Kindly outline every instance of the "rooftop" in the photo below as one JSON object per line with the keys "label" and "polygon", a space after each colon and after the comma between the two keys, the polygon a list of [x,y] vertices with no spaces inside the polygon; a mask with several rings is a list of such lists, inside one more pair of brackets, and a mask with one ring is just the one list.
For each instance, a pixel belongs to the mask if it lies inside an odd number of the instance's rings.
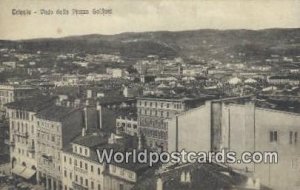
{"label": "rooftop", "polygon": [[50,106],[42,110],[37,113],[37,117],[41,119],[46,119],[52,121],[61,121],[67,116],[75,111],[77,111],[80,109],[76,108],[66,107],[54,105],[52,106]]}
{"label": "rooftop", "polygon": [[31,97],[33,98],[24,99],[6,104],[5,106],[8,108],[13,109],[18,109],[22,110],[31,111],[35,112],[40,110],[54,103],[54,101],[56,98],[57,97],[46,96],[38,95],[40,96]]}
{"label": "rooftop", "polygon": [[[245,184],[247,183],[247,176],[233,171],[229,168],[220,166],[216,164],[200,164],[197,163],[193,164],[189,164],[181,166],[162,172],[160,172],[156,175],[150,175],[137,183],[133,189],[134,190],[142,189],[147,190],[156,190],[156,183],[159,176],[164,182],[163,189],[166,190],[197,190],[202,189],[209,190],[228,189],[245,190],[250,188],[245,188]],[[190,182],[181,182],[181,176],[182,172],[190,172]],[[267,188],[263,187],[260,189],[266,190]]]}
{"label": "rooftop", "polygon": [[244,97],[237,97],[224,99],[216,100],[217,101],[222,101],[227,104],[241,104],[243,105],[247,103],[251,103],[255,105],[256,107],[260,108],[271,109],[275,110],[288,112],[295,113],[300,113],[300,102],[296,100],[280,99],[276,99],[271,97],[263,96],[252,97],[250,96],[246,96]]}

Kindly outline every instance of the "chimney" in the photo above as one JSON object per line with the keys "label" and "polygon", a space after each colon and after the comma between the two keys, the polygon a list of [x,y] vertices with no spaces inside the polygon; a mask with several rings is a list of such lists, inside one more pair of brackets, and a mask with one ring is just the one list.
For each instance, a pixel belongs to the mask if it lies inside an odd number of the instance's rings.
{"label": "chimney", "polygon": [[108,143],[111,144],[115,144],[116,142],[115,134],[113,133],[111,133],[111,135],[109,139],[108,138]]}
{"label": "chimney", "polygon": [[138,150],[139,150],[143,149],[142,138],[140,134],[138,137]]}
{"label": "chimney", "polygon": [[86,129],[84,128],[82,128],[82,136],[85,136],[86,134]]}
{"label": "chimney", "polygon": [[161,178],[162,177],[158,177],[156,185],[156,190],[163,190],[163,182]]}
{"label": "chimney", "polygon": [[98,123],[99,121],[98,126],[101,131],[102,129],[102,109],[101,105],[97,105],[98,115]]}
{"label": "chimney", "polygon": [[86,106],[84,109],[84,116],[85,128],[86,132],[88,129],[88,111]]}

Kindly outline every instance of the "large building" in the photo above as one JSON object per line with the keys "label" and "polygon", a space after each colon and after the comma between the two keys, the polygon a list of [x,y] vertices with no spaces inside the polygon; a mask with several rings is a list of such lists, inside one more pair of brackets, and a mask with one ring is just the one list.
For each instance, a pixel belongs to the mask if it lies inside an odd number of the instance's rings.
{"label": "large building", "polygon": [[204,97],[194,98],[169,98],[147,97],[139,97],[137,101],[138,126],[141,134],[145,136],[147,145],[155,149],[156,148],[166,150],[168,146],[168,130],[166,126],[164,120],[173,118],[176,115],[180,113],[188,110],[194,107],[200,106],[207,99],[211,98],[209,95]]}
{"label": "large building", "polygon": [[35,183],[36,181],[36,177],[37,165],[36,142],[37,127],[36,124],[36,113],[54,103],[54,98],[44,97],[37,97],[30,99],[25,99],[7,104],[7,113],[9,117],[10,133],[10,155],[12,170],[13,174],[26,180],[29,180]]}
{"label": "large building", "polygon": [[37,179],[39,184],[43,184],[46,189],[55,190],[61,190],[63,186],[62,185],[62,167],[61,160],[62,162],[61,150],[71,142],[74,138],[80,134],[84,125],[84,115],[82,110],[78,108],[73,108],[63,107],[54,105],[40,111],[36,115],[36,145],[37,175]]}
{"label": "large building", "polygon": [[238,159],[244,151],[256,152],[273,151],[277,151],[279,162],[276,164],[256,164],[252,163],[248,164],[232,164],[232,167],[243,170],[246,172],[251,172],[261,180],[262,184],[275,189],[299,189],[300,181],[299,172],[300,151],[298,143],[298,135],[300,131],[299,122],[300,122],[299,105],[294,105],[294,107],[286,107],[282,103],[266,100],[259,99],[253,100],[249,97],[235,98],[212,101],[208,101],[205,105],[177,115],[176,117],[168,121],[169,140],[168,151],[179,151],[183,149],[190,151],[219,151],[223,149],[236,152]]}

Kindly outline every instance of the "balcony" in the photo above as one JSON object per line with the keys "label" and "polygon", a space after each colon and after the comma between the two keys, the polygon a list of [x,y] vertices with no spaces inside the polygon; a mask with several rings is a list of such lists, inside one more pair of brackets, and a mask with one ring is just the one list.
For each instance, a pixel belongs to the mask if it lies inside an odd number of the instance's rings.
{"label": "balcony", "polygon": [[73,185],[74,190],[88,190],[88,188],[74,182],[72,182],[72,187]]}
{"label": "balcony", "polygon": [[28,138],[29,136],[28,132],[23,133],[19,131],[15,130],[13,133],[14,135],[19,136],[24,138]]}
{"label": "balcony", "polygon": [[80,168],[76,166],[74,166],[74,170],[77,172],[84,174],[87,174],[88,173],[87,170]]}

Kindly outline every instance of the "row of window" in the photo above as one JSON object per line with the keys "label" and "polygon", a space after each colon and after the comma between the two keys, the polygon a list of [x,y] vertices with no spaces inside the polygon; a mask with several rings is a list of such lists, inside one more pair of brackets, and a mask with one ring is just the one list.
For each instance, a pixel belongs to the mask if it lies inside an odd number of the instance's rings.
{"label": "row of window", "polygon": [[88,148],[84,148],[80,146],[74,145],[73,146],[73,152],[79,154],[86,156],[88,156]]}
{"label": "row of window", "polygon": [[133,124],[127,123],[127,124],[123,122],[117,122],[117,127],[122,127],[126,128],[124,127],[130,128],[137,129],[137,125],[135,124],[131,125]]}
{"label": "row of window", "polygon": [[144,128],[143,127],[142,132],[145,136],[159,139],[164,139],[165,141],[168,137],[167,132],[166,132],[159,130],[154,130],[146,128]]}
{"label": "row of window", "polygon": [[[119,175],[124,176],[127,174],[127,177],[131,179],[133,179],[133,173],[129,171],[130,172],[126,172],[124,169],[120,169],[119,171]],[[117,174],[116,166],[112,165],[111,164],[111,169],[112,173]]]}
{"label": "row of window", "polygon": [[[158,107],[162,108],[166,107],[164,108],[168,108],[172,107],[170,106],[172,103],[161,103],[155,102],[143,101],[139,101],[139,105],[142,106],[149,107],[153,107],[158,108]],[[180,109],[182,108],[182,104],[180,103],[173,103],[173,107],[175,109]]]}
{"label": "row of window", "polygon": [[[289,134],[289,144],[297,144],[298,138],[298,132],[290,131]],[[278,131],[270,131],[269,136],[270,143],[271,142],[277,142],[279,140]]]}
{"label": "row of window", "polygon": [[[18,148],[17,150],[19,155],[26,156],[26,157],[34,159],[35,158],[35,154],[30,154],[28,150],[26,150]],[[12,149],[12,152],[15,152],[15,149]]]}
{"label": "row of window", "polygon": [[[89,184],[89,180],[87,179],[82,178],[84,177],[78,177],[78,175],[75,175],[75,182],[76,182],[83,186],[90,187],[88,188],[93,190],[95,189],[95,185],[94,181],[90,181],[90,186]],[[101,186],[99,183],[97,186],[97,190],[101,190]],[[70,171],[69,176],[72,181],[73,176],[72,178],[72,174]],[[67,172],[65,169],[64,174],[64,176],[67,177]],[[67,186],[63,187],[66,189],[64,190],[68,190]]]}
{"label": "row of window", "polygon": [[143,109],[139,109],[138,112],[140,115],[146,115],[160,117],[165,117],[169,118],[170,117],[170,113],[169,111],[165,111],[151,110]]}
{"label": "row of window", "polygon": [[[71,165],[72,165],[74,161],[74,166],[77,167],[82,168],[80,169],[85,169],[86,171],[90,171],[92,174],[94,171],[94,166],[92,165],[91,164],[89,168],[89,164],[82,161],[81,160],[79,161],[76,159],[72,159],[72,157],[69,157],[68,161],[66,156],[64,156],[64,163],[68,163],[67,162]],[[100,175],[101,175],[101,170],[99,166],[97,169],[97,174]]]}
{"label": "row of window", "polygon": [[139,121],[140,126],[144,126],[156,128],[165,129],[166,131],[167,127],[167,123],[160,119],[145,118],[141,117]]}
{"label": "row of window", "polygon": [[[12,131],[14,131],[16,127],[16,131],[19,132],[26,133],[28,132],[28,128],[29,128],[27,123],[26,122],[22,123],[24,122],[16,122],[16,126],[15,123],[15,121],[11,121],[11,127]],[[34,125],[32,125],[31,128],[31,133],[34,134]]]}

